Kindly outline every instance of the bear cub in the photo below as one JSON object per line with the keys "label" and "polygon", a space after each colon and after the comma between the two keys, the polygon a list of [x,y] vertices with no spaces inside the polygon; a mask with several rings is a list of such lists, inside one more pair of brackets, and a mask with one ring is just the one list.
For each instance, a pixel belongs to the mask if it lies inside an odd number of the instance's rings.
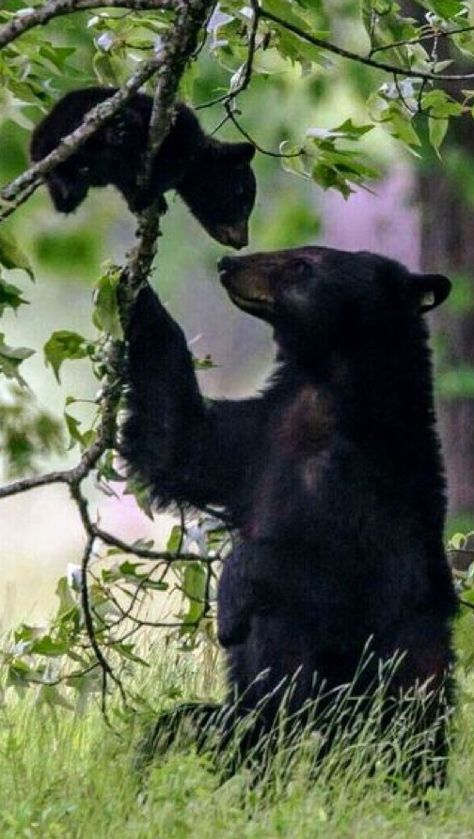
{"label": "bear cub", "polygon": [[[163,211],[167,208],[163,196],[168,190],[175,189],[207,232],[220,243],[239,249],[248,243],[248,220],[254,205],[256,193],[256,180],[250,164],[255,152],[254,146],[246,142],[232,143],[222,142],[206,135],[193,111],[183,103],[177,105],[173,124],[156,155],[148,185],[140,185],[140,174],[146,148],[152,108],[152,97],[139,93],[134,96],[70,157],[44,177],[55,207],[59,212],[71,213],[83,202],[90,187],[112,184],[120,191],[132,212],[141,212],[155,200],[160,200]],[[117,88],[91,87],[70,92],[57,102],[51,111],[36,127],[32,136],[30,151],[32,161],[37,162],[51,152],[64,137],[80,126],[88,111],[114,94]]]}

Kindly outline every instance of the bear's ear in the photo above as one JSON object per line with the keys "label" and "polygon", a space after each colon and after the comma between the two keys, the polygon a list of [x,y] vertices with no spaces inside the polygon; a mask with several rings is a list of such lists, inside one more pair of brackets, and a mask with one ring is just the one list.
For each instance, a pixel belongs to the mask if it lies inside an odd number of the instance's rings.
{"label": "bear's ear", "polygon": [[235,162],[248,163],[253,159],[256,150],[254,145],[248,142],[243,142],[241,143],[235,143],[230,146],[228,151],[229,155]]}
{"label": "bear's ear", "polygon": [[415,285],[416,293],[420,309],[423,313],[430,310],[441,304],[448,296],[451,290],[452,285],[449,279],[442,275],[436,274],[412,274],[412,281]]}

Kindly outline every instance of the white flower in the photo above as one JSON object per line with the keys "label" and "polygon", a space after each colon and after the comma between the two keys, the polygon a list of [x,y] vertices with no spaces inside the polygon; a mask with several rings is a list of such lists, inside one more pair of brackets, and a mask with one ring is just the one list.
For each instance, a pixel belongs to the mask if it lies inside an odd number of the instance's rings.
{"label": "white flower", "polygon": [[163,47],[163,37],[159,35],[157,35],[154,40],[154,42],[153,46],[155,54],[156,54],[160,53]]}
{"label": "white flower", "polygon": [[240,11],[242,15],[251,20],[253,19],[254,14],[253,9],[249,6],[243,6]]}
{"label": "white flower", "polygon": [[114,35],[111,31],[107,31],[102,34],[95,40],[96,46],[100,48],[104,52],[108,52],[112,47],[114,43],[115,39]]}
{"label": "white flower", "polygon": [[220,11],[219,4],[216,9],[212,15],[207,26],[207,31],[215,35],[217,29],[229,22],[233,20],[232,16]]}
{"label": "white flower", "polygon": [[309,128],[306,132],[306,137],[311,137],[323,139],[329,137],[334,136],[334,132],[329,129],[319,128]]}
{"label": "white flower", "polygon": [[29,648],[30,642],[26,641],[21,641],[12,646],[12,651],[13,655],[18,656],[20,656],[24,654],[28,649]]}
{"label": "white flower", "polygon": [[197,522],[186,527],[186,529],[183,541],[183,552],[192,552],[193,546],[196,546],[200,555],[205,556],[207,552],[207,544],[205,532],[204,532]]}
{"label": "white flower", "polygon": [[67,582],[70,588],[75,591],[80,591],[82,584],[82,570],[81,566],[73,563],[68,563],[66,571]]}
{"label": "white flower", "polygon": [[244,63],[232,76],[230,82],[230,91],[234,91],[239,88],[239,87],[243,81],[245,74],[246,66]]}
{"label": "white flower", "polygon": [[232,16],[221,12],[218,5],[210,19],[207,28],[207,30],[211,36],[211,41],[210,45],[211,51],[227,45],[227,40],[218,36],[218,30],[223,26],[233,20]]}

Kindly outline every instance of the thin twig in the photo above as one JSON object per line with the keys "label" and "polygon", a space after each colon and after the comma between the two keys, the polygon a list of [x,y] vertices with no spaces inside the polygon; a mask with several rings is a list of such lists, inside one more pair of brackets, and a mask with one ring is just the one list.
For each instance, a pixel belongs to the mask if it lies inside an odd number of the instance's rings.
{"label": "thin twig", "polygon": [[157,561],[169,564],[178,561],[189,562],[202,561],[202,557],[198,554],[190,552],[185,553],[165,551],[157,551],[127,543],[119,538],[103,530],[95,525],[92,525],[91,531],[95,537],[99,539],[108,545],[116,548],[127,554],[132,554],[144,559],[153,561]]}
{"label": "thin twig", "polygon": [[89,593],[87,579],[88,567],[94,544],[94,538],[89,536],[87,540],[82,560],[81,591],[81,602],[83,611],[84,623],[91,647],[102,670],[102,711],[106,720],[108,721],[106,704],[107,700],[107,679],[109,676],[118,687],[125,705],[127,704],[127,697],[122,682],[114,672],[104,655],[96,638],[94,624],[90,608]]}
{"label": "thin twig", "polygon": [[432,72],[417,70],[407,67],[402,67],[374,60],[368,56],[359,54],[338,46],[326,40],[319,38],[265,9],[260,8],[259,18],[271,21],[316,47],[330,53],[335,54],[352,61],[392,74],[413,78],[424,79],[437,82],[448,81],[467,81],[474,78],[474,73],[460,74],[437,74]]}
{"label": "thin twig", "polygon": [[[148,145],[143,168],[143,179],[145,184],[149,181],[154,161],[161,145],[170,130],[174,114],[174,106],[177,95],[179,82],[187,64],[195,52],[197,41],[197,30],[193,27],[187,27],[183,25],[193,10],[183,2],[178,2],[175,26],[169,28],[163,37],[160,52],[160,69],[157,79],[148,133]],[[171,55],[173,58],[172,62],[168,60]],[[201,24],[206,22],[199,18]]]}
{"label": "thin twig", "polygon": [[29,676],[28,679],[29,683],[46,687],[56,687],[70,680],[80,679],[100,666],[99,662],[95,660],[92,664],[85,667],[65,674],[55,679],[46,679],[36,678],[33,676]]}
{"label": "thin twig", "polygon": [[22,479],[0,487],[0,499],[8,497],[39,487],[56,483],[69,483],[69,470],[62,470]]}
{"label": "thin twig", "polygon": [[[117,93],[87,114],[82,125],[71,134],[46,158],[4,188],[0,196],[11,204],[3,215],[13,212],[15,200],[22,201],[26,192],[32,192],[42,176],[68,157],[107,119],[119,109],[142,84],[156,72],[161,74],[155,97],[155,108],[159,118],[154,128],[153,149],[158,148],[170,126],[179,83],[187,62],[194,54],[199,34],[214,0],[175,0],[173,7],[177,12],[175,26],[160,52],[142,66]],[[91,605],[88,583],[89,564],[97,538],[127,552],[169,564],[178,558],[171,553],[153,552],[128,545],[100,528],[90,517],[87,500],[81,489],[82,482],[96,466],[101,456],[115,445],[117,417],[124,377],[124,342],[110,339],[105,352],[106,377],[101,398],[101,420],[96,440],[83,454],[78,464],[71,469],[58,471],[17,481],[0,489],[0,498],[11,496],[27,490],[53,483],[66,483],[79,512],[86,537],[86,545],[82,556],[81,599],[85,626],[89,642],[102,672],[102,710],[107,721],[107,688],[109,679],[117,685],[125,706],[127,698],[124,686],[105,656],[97,637]],[[131,305],[134,293],[148,278],[156,251],[157,239],[159,235],[159,210],[154,204],[139,220],[138,244],[128,256],[127,263],[122,272],[121,286],[132,295],[124,303]],[[180,561],[195,561],[201,558],[189,554],[179,557]],[[128,313],[126,304],[122,315],[126,321]],[[60,4],[59,0],[55,5],[56,11]]]}
{"label": "thin twig", "polygon": [[203,28],[203,33],[200,44],[196,48],[191,56],[193,60],[197,59],[201,53],[207,41],[208,33],[208,27],[214,13],[218,5],[219,0],[214,0],[214,1],[210,8],[206,19]]}
{"label": "thin twig", "polygon": [[300,157],[304,152],[303,148],[295,152],[289,153],[275,152],[264,148],[257,143],[253,138],[241,125],[235,116],[235,112],[232,108],[231,103],[227,102],[225,105],[226,113],[226,121],[230,120],[245,139],[253,145],[257,151],[267,156],[275,158],[291,158]]}
{"label": "thin twig", "polygon": [[377,53],[405,46],[416,45],[428,40],[441,37],[448,38],[452,36],[469,32],[474,31],[474,26],[467,26],[449,30],[432,30],[429,32],[413,38],[382,45],[375,47],[370,51],[369,56],[371,58]]}

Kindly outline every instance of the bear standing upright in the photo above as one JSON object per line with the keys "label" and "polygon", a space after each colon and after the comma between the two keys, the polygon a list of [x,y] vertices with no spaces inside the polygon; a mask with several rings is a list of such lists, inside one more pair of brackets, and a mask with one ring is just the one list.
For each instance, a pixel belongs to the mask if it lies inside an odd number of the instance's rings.
{"label": "bear standing upright", "polygon": [[[298,710],[309,700],[354,681],[364,652],[370,649],[370,660],[356,681],[355,690],[371,691],[381,664],[398,655],[401,659],[390,682],[390,694],[397,698],[426,683],[432,697],[423,725],[434,726],[446,696],[451,703],[451,624],[457,601],[443,547],[445,487],[433,405],[431,363],[424,313],[446,299],[451,285],[443,276],[413,274],[392,260],[364,252],[350,253],[315,246],[221,260],[221,280],[234,304],[271,324],[278,349],[278,367],[262,396],[236,402],[203,400],[183,333],[148,287],[139,293],[128,329],[129,351],[128,417],[123,428],[123,451],[133,473],[148,487],[158,507],[174,501],[200,507],[219,504],[237,533],[235,550],[225,565],[219,589],[218,616],[220,642],[227,648],[230,695],[246,710],[261,707],[265,727],[270,727],[291,680],[290,710]],[[434,757],[441,761],[432,779],[441,780],[445,741],[443,730],[433,740]]]}

